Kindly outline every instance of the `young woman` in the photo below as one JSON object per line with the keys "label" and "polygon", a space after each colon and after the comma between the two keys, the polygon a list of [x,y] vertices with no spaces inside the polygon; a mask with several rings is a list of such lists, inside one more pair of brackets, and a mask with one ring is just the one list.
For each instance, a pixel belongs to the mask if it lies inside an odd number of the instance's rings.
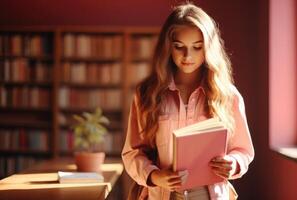
{"label": "young woman", "polygon": [[[138,184],[144,186],[139,199],[167,200],[172,199],[219,199],[229,199],[229,190],[230,184],[227,180],[239,178],[248,171],[248,167],[254,156],[254,151],[246,118],[243,98],[233,84],[230,61],[224,49],[223,43],[215,23],[202,9],[192,4],[187,3],[176,7],[167,19],[161,31],[153,59],[153,70],[150,76],[137,87],[136,93],[131,107],[126,140],[122,153],[122,158],[127,172]],[[216,157],[210,161],[209,166],[216,175],[224,178],[224,181],[211,185],[190,189],[185,193],[178,190],[191,174],[186,171],[172,172],[173,153],[172,130],[180,128],[212,117],[218,117],[228,129],[228,138],[227,155]]]}

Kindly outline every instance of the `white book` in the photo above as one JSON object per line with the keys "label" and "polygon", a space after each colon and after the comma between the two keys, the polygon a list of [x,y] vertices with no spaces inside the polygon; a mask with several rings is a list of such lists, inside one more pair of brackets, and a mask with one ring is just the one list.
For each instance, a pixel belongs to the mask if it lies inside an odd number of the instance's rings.
{"label": "white book", "polygon": [[60,183],[99,183],[104,182],[104,178],[103,175],[95,172],[72,172],[58,171],[58,179]]}
{"label": "white book", "polygon": [[69,88],[65,87],[61,87],[59,91],[59,106],[63,108],[66,108],[69,104],[69,100],[70,92]]}
{"label": "white book", "polygon": [[205,133],[203,132],[218,130],[225,129],[225,127],[221,121],[217,118],[211,118],[206,120],[205,120],[179,129],[175,130],[174,133],[177,136],[183,136],[192,135],[193,132],[197,133],[195,134],[201,133]]}
{"label": "white book", "polygon": [[84,34],[80,34],[82,35],[78,35],[76,39],[77,39],[77,46],[76,48],[77,52],[77,56],[80,57],[84,58],[92,56],[91,55],[91,36]]}
{"label": "white book", "polygon": [[66,35],[65,33],[64,40],[64,56],[67,57],[71,57],[75,55],[75,35],[73,34],[67,33]]}

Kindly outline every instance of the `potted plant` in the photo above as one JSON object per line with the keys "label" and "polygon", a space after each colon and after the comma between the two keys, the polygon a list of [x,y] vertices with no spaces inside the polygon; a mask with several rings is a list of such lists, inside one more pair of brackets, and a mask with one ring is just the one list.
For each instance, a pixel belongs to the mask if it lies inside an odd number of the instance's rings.
{"label": "potted plant", "polygon": [[84,112],[80,115],[72,115],[76,122],[73,126],[74,136],[75,158],[75,162],[77,166],[77,171],[101,171],[101,166],[104,161],[105,157],[104,146],[103,148],[104,142],[104,135],[107,134],[107,130],[106,125],[109,124],[109,120],[103,114],[102,110],[99,106],[94,112]]}

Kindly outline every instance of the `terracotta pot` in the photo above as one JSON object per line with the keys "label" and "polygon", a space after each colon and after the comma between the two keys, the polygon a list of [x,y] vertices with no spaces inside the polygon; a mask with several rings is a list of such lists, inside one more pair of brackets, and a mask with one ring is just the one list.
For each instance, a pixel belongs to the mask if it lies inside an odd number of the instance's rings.
{"label": "terracotta pot", "polygon": [[75,155],[75,163],[77,167],[77,171],[88,172],[100,172],[101,170],[101,166],[104,162],[105,157],[105,153],[103,152],[92,153],[88,152],[76,152]]}

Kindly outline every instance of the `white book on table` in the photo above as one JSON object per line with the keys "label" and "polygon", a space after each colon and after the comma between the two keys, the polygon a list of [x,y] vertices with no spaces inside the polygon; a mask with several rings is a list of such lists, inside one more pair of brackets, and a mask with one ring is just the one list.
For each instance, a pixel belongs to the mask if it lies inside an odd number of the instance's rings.
{"label": "white book on table", "polygon": [[102,174],[94,172],[72,172],[58,171],[58,179],[60,183],[99,183],[104,182],[104,178]]}

